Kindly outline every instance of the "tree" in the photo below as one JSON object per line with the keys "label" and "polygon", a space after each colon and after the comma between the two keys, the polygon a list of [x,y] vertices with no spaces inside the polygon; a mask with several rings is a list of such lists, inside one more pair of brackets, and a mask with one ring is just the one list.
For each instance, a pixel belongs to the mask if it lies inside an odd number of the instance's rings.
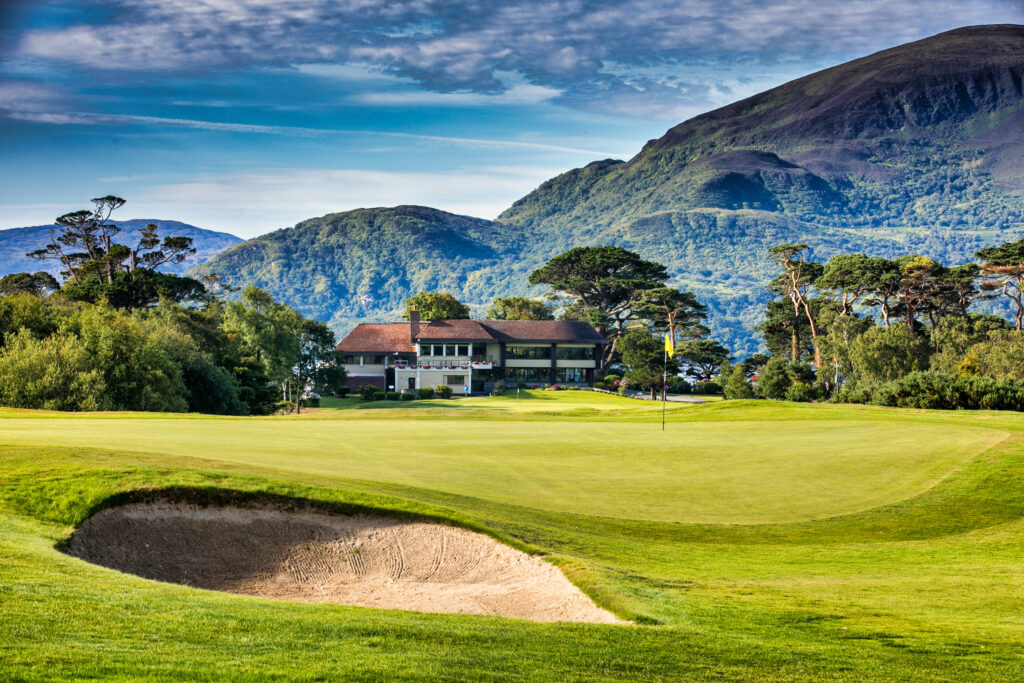
{"label": "tree", "polygon": [[338,385],[345,380],[344,369],[338,354],[334,351],[335,339],[333,332],[324,324],[313,320],[301,319],[295,331],[298,340],[299,354],[294,367],[297,389],[295,396],[295,414],[301,413],[301,398],[307,384],[312,384],[314,390],[325,390]]}
{"label": "tree", "polygon": [[619,338],[626,334],[629,324],[638,320],[637,306],[641,303],[646,292],[662,286],[668,276],[664,265],[642,259],[638,254],[619,247],[601,246],[597,247],[577,247],[551,259],[542,267],[531,273],[529,280],[531,285],[546,284],[570,300],[564,317],[588,320],[612,342],[604,348],[600,371],[606,372],[615,356]]}
{"label": "tree", "polygon": [[402,317],[408,321],[412,309],[416,308],[422,320],[428,321],[458,319],[468,319],[470,315],[470,310],[468,306],[460,302],[452,294],[440,292],[421,292],[405,301],[405,311]]}
{"label": "tree", "polygon": [[66,284],[61,291],[69,300],[96,303],[102,301],[116,308],[133,309],[145,308],[155,306],[162,298],[176,303],[205,301],[210,297],[204,285],[196,279],[145,269],[138,269],[133,272],[121,271],[115,273],[110,283],[103,283],[93,279]]}
{"label": "tree", "polygon": [[731,368],[723,388],[726,399],[751,399],[756,397],[754,390],[749,381],[744,366],[740,363]]}
{"label": "tree", "polygon": [[27,255],[42,260],[57,260],[64,268],[61,275],[67,280],[80,285],[91,279],[106,285],[113,285],[115,276],[119,272],[133,273],[138,269],[155,269],[164,264],[179,264],[196,251],[189,237],[159,237],[157,226],[150,224],[140,231],[140,239],[134,248],[117,243],[113,239],[122,229],[110,221],[111,214],[126,203],[124,199],[109,195],[93,199],[94,210],[82,210],[62,215],[54,221],[58,227],[51,230],[49,244]]}
{"label": "tree", "polygon": [[879,280],[887,270],[885,259],[869,257],[863,254],[841,254],[833,257],[825,265],[822,273],[815,283],[815,287],[820,290],[831,291],[841,303],[841,315],[849,315],[855,303],[869,293],[875,291]]}
{"label": "tree", "polygon": [[685,373],[701,381],[710,381],[723,363],[729,360],[730,356],[729,350],[716,341],[705,339],[688,341],[676,349],[676,358],[684,362],[688,367]]}
{"label": "tree", "polygon": [[915,371],[928,369],[929,347],[927,341],[914,333],[906,323],[897,323],[888,328],[873,327],[867,330],[853,341],[850,348],[850,361],[861,379],[873,382],[889,382]]}
{"label": "tree", "polygon": [[643,291],[636,310],[638,315],[650,322],[654,330],[666,332],[673,339],[673,343],[689,341],[705,337],[711,332],[703,323],[706,319],[706,307],[701,304],[692,292],[665,287],[657,287]]}
{"label": "tree", "polygon": [[286,385],[292,374],[292,369],[300,356],[299,341],[295,334],[298,315],[293,309],[275,301],[270,294],[254,286],[249,286],[242,290],[240,301],[226,303],[224,314],[224,331],[237,335],[246,352],[259,364],[270,379],[279,383],[283,394],[286,390]]}
{"label": "tree", "polygon": [[26,272],[10,274],[0,278],[0,296],[6,296],[22,292],[26,292],[36,295],[43,295],[57,290],[61,287],[54,277],[45,271],[33,273]]}
{"label": "tree", "polygon": [[1009,299],[1014,307],[1015,313],[1015,330],[1020,333],[1024,324],[1024,238],[1013,242],[1008,242],[996,247],[981,249],[974,255],[982,262],[980,270],[988,278],[981,285],[983,290],[996,293]]}
{"label": "tree", "polygon": [[631,385],[649,388],[652,400],[664,384],[666,375],[675,376],[678,371],[678,363],[673,357],[666,358],[663,338],[644,329],[632,329],[620,338],[620,354],[627,371],[624,377]]}
{"label": "tree", "polygon": [[[820,263],[805,261],[802,254],[809,248],[806,244],[782,244],[769,249],[769,256],[783,268],[783,272],[772,282],[772,290],[778,294],[790,298],[796,317],[799,317],[801,308],[808,322],[811,334],[815,365],[820,367],[822,359],[817,342],[818,332],[816,323],[808,302],[809,292],[815,281],[823,274],[823,268]],[[792,349],[792,359],[796,362],[798,354],[794,335],[794,345]]]}
{"label": "tree", "polygon": [[765,365],[758,381],[758,390],[763,398],[780,400],[786,399],[794,385],[809,386],[815,382],[815,374],[812,368],[807,364],[793,361],[781,356],[773,356]]}
{"label": "tree", "polygon": [[496,298],[485,314],[485,319],[496,320],[554,320],[554,309],[550,304],[524,297],[514,296],[512,297]]}

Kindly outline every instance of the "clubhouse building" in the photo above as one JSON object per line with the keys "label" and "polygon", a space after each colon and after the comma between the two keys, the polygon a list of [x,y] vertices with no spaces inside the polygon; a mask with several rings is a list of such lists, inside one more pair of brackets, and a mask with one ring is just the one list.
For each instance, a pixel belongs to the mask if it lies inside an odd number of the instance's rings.
{"label": "clubhouse building", "polygon": [[495,381],[504,380],[509,384],[582,386],[592,384],[602,346],[608,343],[590,323],[574,321],[507,321],[441,320],[420,324],[418,311],[412,311],[409,322],[360,324],[337,345],[336,350],[343,353],[349,388],[355,390],[364,385],[372,385],[387,391],[413,391],[422,387],[450,386],[456,395],[489,391]]}

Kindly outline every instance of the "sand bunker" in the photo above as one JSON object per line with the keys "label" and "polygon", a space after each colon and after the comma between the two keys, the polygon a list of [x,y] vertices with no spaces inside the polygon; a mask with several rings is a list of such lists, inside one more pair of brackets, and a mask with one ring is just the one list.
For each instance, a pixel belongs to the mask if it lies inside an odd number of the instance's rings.
{"label": "sand bunker", "polygon": [[277,599],[449,613],[484,614],[541,621],[621,623],[614,615],[596,606],[554,566],[477,533],[436,523],[401,520],[380,515],[341,516],[315,511],[290,511],[268,507],[202,507],[168,502],[131,504],[103,510],[85,521],[68,542],[67,552],[86,561],[152,579],[196,587]]}

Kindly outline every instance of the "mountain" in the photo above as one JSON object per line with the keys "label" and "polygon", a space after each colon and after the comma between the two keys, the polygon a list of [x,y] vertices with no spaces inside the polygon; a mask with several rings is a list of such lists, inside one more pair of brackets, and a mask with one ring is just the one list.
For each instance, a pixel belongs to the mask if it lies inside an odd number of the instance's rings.
{"label": "mountain", "polygon": [[346,331],[362,320],[394,319],[403,309],[403,300],[421,290],[439,290],[455,292],[467,302],[486,303],[519,281],[522,292],[532,259],[523,259],[523,250],[528,247],[521,230],[509,225],[418,206],[400,206],[389,208],[362,209],[315,218],[239,244],[199,267],[196,272],[217,272],[234,285],[255,284],[303,312],[326,322],[339,331]]}
{"label": "mountain", "polygon": [[[196,253],[181,264],[161,267],[167,272],[183,273],[243,240],[231,234],[203,229],[195,226],[171,220],[133,219],[112,222],[122,229],[117,238],[123,244],[134,244],[138,239],[138,231],[151,223],[158,226],[160,236],[182,236],[192,238]],[[54,224],[0,230],[0,276],[12,273],[46,271],[56,276],[60,270],[60,265],[52,261],[41,262],[27,257],[27,253],[42,248],[49,242],[51,229],[56,229]]]}
{"label": "mountain", "polygon": [[[966,262],[979,247],[1020,237],[1024,226],[1024,26],[980,26],[951,31],[821,71],[684,122],[651,141],[631,161],[601,160],[551,179],[515,203],[493,223],[420,208],[369,209],[315,219],[240,246],[206,265],[234,281],[276,286],[275,273],[290,274],[284,299],[344,330],[357,319],[391,318],[402,299],[422,288],[444,288],[470,303],[483,304],[496,293],[525,291],[525,276],[532,266],[574,245],[618,244],[666,264],[676,284],[692,289],[712,307],[712,328],[739,353],[753,352],[760,344],[752,332],[768,296],[764,285],[773,272],[765,250],[780,242],[808,242],[819,259],[847,250],[877,254],[922,253],[949,263]],[[387,233],[384,243],[369,225],[390,224],[412,212],[423,222],[401,219],[406,228]],[[339,233],[324,233],[327,224],[338,226]]]}

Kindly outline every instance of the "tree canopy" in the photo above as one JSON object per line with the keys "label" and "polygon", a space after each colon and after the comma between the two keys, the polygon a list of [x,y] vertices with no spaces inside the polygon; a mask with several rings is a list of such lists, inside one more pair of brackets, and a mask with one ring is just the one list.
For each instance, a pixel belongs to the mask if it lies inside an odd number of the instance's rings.
{"label": "tree canopy", "polygon": [[494,320],[554,320],[554,309],[551,305],[535,299],[517,296],[496,298],[484,314],[485,319]]}
{"label": "tree canopy", "polygon": [[421,292],[405,301],[404,319],[409,320],[412,309],[416,308],[420,315],[420,319],[425,321],[459,319],[468,319],[470,315],[470,309],[449,293],[443,292]]}

